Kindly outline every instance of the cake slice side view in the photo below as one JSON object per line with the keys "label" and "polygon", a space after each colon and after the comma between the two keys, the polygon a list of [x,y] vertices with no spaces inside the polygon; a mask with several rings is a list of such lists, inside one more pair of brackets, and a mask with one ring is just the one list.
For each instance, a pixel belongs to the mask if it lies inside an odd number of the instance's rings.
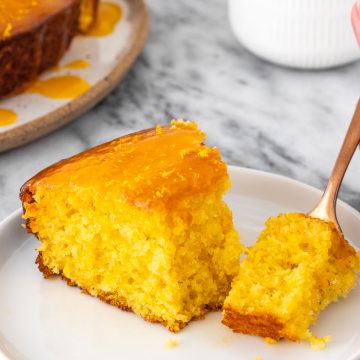
{"label": "cake slice side view", "polygon": [[71,285],[77,285],[86,292],[120,308],[133,311],[150,321],[162,323],[173,331],[178,331],[194,318],[200,318],[208,311],[221,308],[233,278],[237,274],[242,246],[233,225],[231,212],[221,198],[230,185],[226,167],[217,149],[204,146],[203,141],[205,136],[194,123],[177,120],[170,125],[133,134],[102,145],[54,165],[35,176],[22,187],[21,194],[28,231],[34,233],[41,242],[37,262],[45,277],[60,275]]}
{"label": "cake slice side view", "polygon": [[250,249],[247,258],[241,263],[238,276],[234,279],[230,293],[225,302],[223,314],[223,323],[236,332],[261,336],[277,341],[283,338],[294,341],[299,341],[303,339],[309,340],[316,349],[324,346],[329,337],[318,338],[311,333],[309,327],[316,322],[319,314],[328,304],[346,296],[351,289],[356,285],[356,276],[360,268],[359,256],[349,243],[341,236],[331,224],[300,214],[283,214],[268,220],[265,228],[254,245]]}

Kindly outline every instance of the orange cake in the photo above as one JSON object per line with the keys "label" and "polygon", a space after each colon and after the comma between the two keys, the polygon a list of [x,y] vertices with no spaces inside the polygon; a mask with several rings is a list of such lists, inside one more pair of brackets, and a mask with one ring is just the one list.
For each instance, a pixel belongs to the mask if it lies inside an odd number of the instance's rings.
{"label": "orange cake", "polygon": [[237,332],[257,335],[275,340],[283,338],[295,341],[305,339],[310,341],[315,348],[322,348],[329,337],[318,338],[310,332],[309,327],[314,324],[321,310],[334,301],[341,297],[345,297],[356,284],[356,276],[360,268],[359,256],[349,243],[338,233],[332,224],[301,214],[293,214],[283,214],[268,220],[264,230],[255,244],[250,248],[248,256],[240,265],[239,273],[233,282],[231,291],[224,304],[224,316],[223,323]]}
{"label": "orange cake", "polygon": [[79,26],[83,32],[90,26],[96,14],[97,0],[0,0],[0,98],[20,90],[29,82],[33,80],[42,72],[57,64],[60,59],[70,44]]}
{"label": "orange cake", "polygon": [[76,285],[88,293],[125,310],[131,310],[152,322],[159,322],[176,332],[194,318],[200,318],[209,310],[220,309],[229,290],[232,279],[238,273],[239,257],[242,247],[233,225],[231,212],[221,198],[230,185],[226,164],[222,161],[218,150],[203,144],[205,136],[197,127],[195,123],[176,120],[169,125],[132,134],[99,146],[49,167],[25,183],[21,190],[21,198],[28,231],[36,235],[41,242],[37,262],[45,277],[60,275],[71,285]]}

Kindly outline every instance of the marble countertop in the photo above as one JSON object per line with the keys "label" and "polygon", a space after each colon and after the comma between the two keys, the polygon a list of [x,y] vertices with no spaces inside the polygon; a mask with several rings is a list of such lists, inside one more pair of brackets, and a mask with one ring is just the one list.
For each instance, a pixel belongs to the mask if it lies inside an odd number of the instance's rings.
{"label": "marble countertop", "polygon": [[[152,22],[151,31],[147,45],[132,69],[114,91],[91,111],[73,123],[35,142],[0,155],[0,220],[19,207],[18,192],[23,182],[47,165],[97,144],[136,130],[166,123],[174,117],[196,120],[208,136],[208,143],[219,147],[227,163],[283,174],[320,188],[325,185],[360,93],[360,63],[352,64],[345,67],[319,72],[305,72],[278,67],[261,60],[246,51],[236,40],[228,26],[226,1],[208,0],[178,1],[148,0]],[[355,156],[347,174],[340,197],[360,211],[360,153]]]}

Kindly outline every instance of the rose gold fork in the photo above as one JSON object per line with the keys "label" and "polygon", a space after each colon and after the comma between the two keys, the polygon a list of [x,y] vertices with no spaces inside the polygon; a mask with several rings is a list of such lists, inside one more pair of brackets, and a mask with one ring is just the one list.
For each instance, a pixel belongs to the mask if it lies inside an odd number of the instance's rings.
{"label": "rose gold fork", "polygon": [[342,231],[337,219],[336,212],[336,204],[340,187],[347,169],[355,151],[360,142],[360,100],[359,100],[356,107],[354,115],[349,127],[339,154],[326,188],[322,197],[317,205],[308,215],[312,217],[320,219],[333,224],[338,231],[342,234]]}

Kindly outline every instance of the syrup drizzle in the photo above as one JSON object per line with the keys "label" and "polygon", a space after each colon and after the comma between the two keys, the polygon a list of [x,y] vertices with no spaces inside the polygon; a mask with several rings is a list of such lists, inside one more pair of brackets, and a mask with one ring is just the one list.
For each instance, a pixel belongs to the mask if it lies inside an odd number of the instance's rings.
{"label": "syrup drizzle", "polygon": [[38,80],[28,88],[27,93],[37,94],[54,99],[73,99],[80,96],[90,88],[90,84],[84,79],[79,76],[73,75],[64,75],[62,76],[58,76],[43,80]]}
{"label": "syrup drizzle", "polygon": [[101,2],[99,6],[97,18],[94,25],[87,31],[86,35],[100,37],[110,35],[114,30],[117,23],[121,20],[123,13],[122,8],[117,4],[109,2]]}
{"label": "syrup drizzle", "polygon": [[8,109],[2,109],[1,107],[0,112],[0,126],[7,126],[12,124],[16,122],[17,118],[17,114],[12,110]]}

